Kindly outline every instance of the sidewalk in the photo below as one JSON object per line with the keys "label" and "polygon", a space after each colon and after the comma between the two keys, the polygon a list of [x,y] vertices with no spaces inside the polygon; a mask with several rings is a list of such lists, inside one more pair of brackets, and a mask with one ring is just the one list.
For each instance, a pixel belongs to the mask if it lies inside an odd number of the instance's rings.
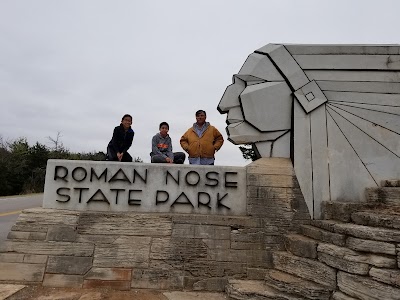
{"label": "sidewalk", "polygon": [[0,300],[23,300],[27,299],[32,300],[204,300],[228,300],[228,297],[222,293],[198,292],[166,291],[146,290],[121,291],[106,289],[99,289],[47,288],[39,286],[29,286],[9,284],[0,284]]}

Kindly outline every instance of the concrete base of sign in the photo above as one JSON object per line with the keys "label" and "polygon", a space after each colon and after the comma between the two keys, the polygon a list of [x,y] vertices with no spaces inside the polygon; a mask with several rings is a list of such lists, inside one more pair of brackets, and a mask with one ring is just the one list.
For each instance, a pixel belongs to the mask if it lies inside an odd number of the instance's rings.
{"label": "concrete base of sign", "polygon": [[[0,247],[0,281],[38,284],[54,287],[108,287],[124,290],[139,288],[182,290],[223,291],[229,278],[239,278],[260,279],[268,268],[272,268],[272,251],[285,249],[283,235],[290,231],[297,231],[300,225],[311,222],[304,199],[300,192],[290,159],[273,158],[257,160],[244,168],[243,188],[238,179],[237,186],[244,189],[244,197],[237,203],[244,206],[243,215],[204,214],[183,213],[99,211],[86,211],[42,208],[25,210],[21,214],[5,242]],[[223,169],[215,167],[193,167],[189,169],[201,175],[211,172],[221,173]],[[66,183],[70,185],[72,176],[79,181],[85,174],[81,168],[73,175],[67,167]],[[116,169],[123,168],[124,164],[112,164]],[[64,177],[60,170],[55,177]],[[229,175],[227,182],[235,182]],[[71,162],[56,161],[58,164]],[[148,171],[148,181],[152,172]],[[108,163],[103,163],[111,170]],[[47,194],[46,204],[50,199]],[[226,205],[231,202],[222,202]]]}

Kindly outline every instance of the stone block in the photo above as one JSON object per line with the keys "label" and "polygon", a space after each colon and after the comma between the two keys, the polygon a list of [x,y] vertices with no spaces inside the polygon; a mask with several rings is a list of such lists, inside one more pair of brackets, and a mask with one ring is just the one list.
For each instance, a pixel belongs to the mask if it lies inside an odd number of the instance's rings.
{"label": "stone block", "polygon": [[0,299],[10,299],[9,297],[26,287],[25,285],[9,284],[0,284]]}
{"label": "stone block", "polygon": [[193,287],[192,285],[194,291],[217,291],[221,292],[225,290],[225,287],[228,281],[226,277],[220,278],[214,278],[216,277],[212,278],[201,279],[193,283]]}
{"label": "stone block", "polygon": [[388,269],[384,269],[380,268],[372,267],[369,272],[369,275],[374,279],[381,282],[399,287],[400,287],[400,270]]}
{"label": "stone block", "polygon": [[59,242],[33,241],[5,241],[3,244],[5,251],[10,252],[14,252],[30,254],[51,255],[79,256],[93,256],[94,246],[95,245],[86,243]]}
{"label": "stone block", "polygon": [[[191,260],[184,262],[183,270],[192,276],[198,278],[223,277],[227,266],[230,267],[227,262],[217,262],[212,260],[202,259],[200,260]],[[235,264],[237,263],[232,263]]]}
{"label": "stone block", "polygon": [[152,259],[150,262],[149,269],[153,269],[172,270],[184,270],[184,262],[181,260],[163,260]]}
{"label": "stone block", "polygon": [[93,268],[83,277],[86,279],[106,280],[125,281],[130,281],[132,278],[132,269],[120,268]]}
{"label": "stone block", "polygon": [[357,224],[361,225],[377,227],[382,227],[394,229],[400,229],[400,214],[391,214],[390,209],[385,212],[385,210],[375,211],[369,211],[354,213],[352,215],[352,221]]}
{"label": "stone block", "polygon": [[84,280],[83,284],[83,288],[106,288],[125,291],[130,290],[131,281],[116,281],[96,280]]}
{"label": "stone block", "polygon": [[307,280],[320,284],[324,286],[330,290],[334,290],[336,286],[336,270],[330,267],[325,264],[315,260],[306,258],[298,257],[286,252],[277,251],[272,254],[273,260],[274,268],[281,271],[292,274]]}
{"label": "stone block", "polygon": [[196,225],[195,230],[195,234],[194,238],[211,239],[219,239],[223,240],[231,238],[230,237],[231,227],[221,226],[204,225],[206,226],[198,225]]}
{"label": "stone block", "polygon": [[318,256],[318,260],[326,264],[327,265],[340,270],[350,273],[355,274],[364,275],[368,274],[369,270],[369,268],[368,264],[363,263],[353,262],[331,255],[324,253],[319,253]]}
{"label": "stone block", "polygon": [[0,262],[20,262],[22,263],[24,258],[24,254],[16,253],[0,253]]}
{"label": "stone block", "polygon": [[47,287],[60,288],[82,288],[83,284],[83,276],[77,275],[55,274],[45,274],[44,277],[43,282],[43,286]]}
{"label": "stone block", "polygon": [[332,300],[356,300],[358,299],[349,296],[339,291],[335,291],[332,296]]}
{"label": "stone block", "polygon": [[383,300],[381,299],[390,300],[396,300],[400,299],[400,289],[381,283],[369,278],[364,276],[354,275],[339,271],[337,277],[337,281],[340,291],[355,298],[360,299]]}
{"label": "stone block", "polygon": [[243,250],[264,250],[265,248],[265,247],[264,243],[259,242],[259,243],[238,242],[233,242],[232,241],[230,249]]}
{"label": "stone block", "polygon": [[15,263],[8,263],[4,262],[0,264],[0,281],[8,281],[31,282],[42,282],[45,268],[45,264],[37,264]]}
{"label": "stone block", "polygon": [[53,225],[68,226],[76,226],[79,218],[79,213],[72,211],[60,210],[56,209],[34,208],[29,209],[25,209],[19,216],[15,224],[12,228],[12,231],[40,232],[47,232],[49,226]]}
{"label": "stone block", "polygon": [[322,205],[323,217],[325,219],[331,219],[344,222],[351,222],[351,215],[354,213],[367,208],[373,208],[374,204],[362,203],[357,203],[335,202],[331,202],[323,201]]}
{"label": "stone block", "polygon": [[206,239],[202,239],[202,242],[210,249],[229,249],[231,245],[231,244],[230,240],[222,240]]}
{"label": "stone block", "polygon": [[292,206],[292,201],[289,199],[260,198],[249,198],[247,204],[247,211],[249,215],[262,217],[267,218],[286,220],[293,220],[296,214],[296,210]]}
{"label": "stone block", "polygon": [[397,251],[396,249],[397,253],[397,260],[399,270],[400,268],[400,244],[397,245]]}
{"label": "stone block", "polygon": [[219,262],[223,261],[224,262],[242,262],[247,264],[252,267],[266,267],[264,268],[272,267],[271,260],[271,254],[264,250],[239,250],[231,249],[227,251],[223,249],[223,251],[217,249],[209,254],[211,260],[215,260]]}
{"label": "stone block", "polygon": [[231,231],[230,237],[231,243],[231,249],[264,249],[264,244],[269,242],[266,240],[267,236],[263,228],[239,228]]}
{"label": "stone block", "polygon": [[29,254],[25,254],[24,257],[23,261],[24,263],[39,264],[46,264],[48,257],[47,255],[43,255]]}
{"label": "stone block", "polygon": [[192,276],[197,278],[224,277],[229,277],[242,278],[246,276],[247,266],[248,264],[245,262],[228,262],[224,261],[204,260],[191,260],[184,263],[184,268],[182,269]]}
{"label": "stone block", "polygon": [[167,260],[178,260],[187,261],[189,260],[207,258],[208,256],[208,250],[207,246],[201,239],[167,238],[153,238],[150,251],[150,259]]}
{"label": "stone block", "polygon": [[283,175],[273,175],[261,174],[259,175],[258,176],[258,182],[259,186],[264,187],[271,187],[290,188],[299,188],[298,183],[293,178],[293,176]]}
{"label": "stone block", "polygon": [[78,234],[76,240],[76,242],[80,243],[84,243],[103,244],[111,244],[120,236],[110,235],[100,235],[82,234]]}
{"label": "stone block", "polygon": [[391,242],[400,242],[400,230],[395,230],[380,228],[366,226],[354,224],[348,224],[342,223],[344,224],[336,224],[334,227],[335,232],[340,234],[344,234],[363,239],[374,240],[378,241]]}
{"label": "stone block", "polygon": [[155,289],[178,290],[183,289],[184,285],[184,273],[181,271],[170,271],[158,269],[134,269],[132,275],[131,288]]}
{"label": "stone block", "polygon": [[246,166],[246,170],[248,174],[258,174],[279,175],[286,175],[293,176],[295,175],[291,160],[288,158],[281,158],[276,157],[272,158],[261,158],[251,163]]}
{"label": "stone block", "polygon": [[347,247],[354,250],[365,252],[379,253],[384,254],[395,255],[396,253],[396,248],[395,244],[377,241],[360,239],[352,237],[348,237],[346,241],[346,247]]}
{"label": "stone block", "polygon": [[92,266],[92,257],[87,257],[65,256],[49,256],[47,265],[46,269],[46,273],[54,273],[70,275],[84,275],[89,271]]}
{"label": "stone block", "polygon": [[324,286],[301,278],[297,276],[276,270],[269,270],[266,275],[265,279],[265,283],[270,286],[282,292],[285,292],[294,295],[300,295],[307,299],[326,300],[330,299],[331,292]]}
{"label": "stone block", "polygon": [[251,192],[252,193],[247,196],[251,198],[272,199],[276,199],[287,200],[288,198],[288,194],[291,190],[285,187],[272,187],[258,186],[256,187],[252,187]]}
{"label": "stone block", "polygon": [[301,230],[301,233],[310,238],[325,242],[334,244],[340,246],[344,246],[346,242],[346,236],[341,234],[335,233],[330,232],[310,225],[302,225],[300,226]]}
{"label": "stone block", "polygon": [[279,291],[265,284],[264,281],[258,280],[244,280],[230,279],[225,287],[225,291],[229,299],[247,299],[251,300],[260,299],[289,300],[302,299],[298,297],[294,298],[286,293]]}
{"label": "stone block", "polygon": [[82,214],[79,221],[78,234],[104,235],[109,235],[113,236],[117,235],[136,236],[145,236],[149,237],[154,236],[171,236],[172,224],[170,217],[166,216],[161,216],[153,214],[125,213],[111,213],[87,212]]}
{"label": "stone block", "polygon": [[264,280],[266,274],[269,269],[265,268],[253,268],[249,267],[248,269],[247,267],[247,274],[246,278],[250,280]]}
{"label": "stone block", "polygon": [[400,180],[396,179],[393,179],[389,180],[382,180],[381,182],[381,186],[384,187],[400,187]]}
{"label": "stone block", "polygon": [[334,226],[339,223],[343,223],[344,222],[333,220],[315,220],[315,219],[310,221],[310,225],[323,229],[330,232],[334,232]]}
{"label": "stone block", "polygon": [[[357,273],[355,269],[368,269],[368,267],[360,267],[362,266],[357,264],[365,265],[366,264],[378,267],[392,268],[396,267],[396,260],[394,257],[390,257],[378,255],[367,253],[360,253],[344,247],[339,247],[334,245],[328,244],[319,244],[318,248],[318,252],[319,258],[321,253],[339,258],[337,268],[348,272],[357,274],[361,274],[366,275],[363,273]],[[343,269],[338,265],[342,263],[345,269]],[[350,268],[354,269],[354,273],[349,269],[347,270],[346,268]],[[327,261],[325,263],[329,264]]]}
{"label": "stone block", "polygon": [[309,258],[317,258],[317,247],[318,243],[316,240],[297,234],[289,234],[284,236],[285,247],[287,251],[288,251],[298,256]]}
{"label": "stone block", "polygon": [[175,214],[171,215],[173,224],[189,224],[204,225],[208,225],[229,226],[234,228],[253,227],[262,227],[262,218],[254,218],[246,216],[233,216],[211,215]]}
{"label": "stone block", "polygon": [[129,237],[120,237],[112,244],[100,244],[96,246],[94,253],[93,266],[100,267],[128,267],[126,268],[135,267],[148,267],[149,262],[150,246],[151,237],[137,237],[131,236]]}
{"label": "stone block", "polygon": [[28,240],[45,240],[46,238],[46,233],[42,232],[32,232],[14,231],[10,231],[7,237],[7,238],[11,240],[15,239]]}
{"label": "stone block", "polygon": [[50,241],[55,241],[74,242],[76,239],[77,235],[77,231],[75,225],[74,227],[70,226],[49,226],[49,227],[47,235],[47,240]]}
{"label": "stone block", "polygon": [[367,188],[366,191],[366,198],[368,202],[375,203],[382,203],[390,205],[400,205],[400,196],[399,198],[400,193],[400,189],[397,187],[383,187],[379,188]]}

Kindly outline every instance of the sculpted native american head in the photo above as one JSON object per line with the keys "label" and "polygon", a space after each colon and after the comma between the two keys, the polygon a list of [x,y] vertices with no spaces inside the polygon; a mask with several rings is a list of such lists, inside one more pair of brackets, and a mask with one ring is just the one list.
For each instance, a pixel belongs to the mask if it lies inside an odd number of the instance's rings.
{"label": "sculpted native american head", "polygon": [[400,45],[385,46],[373,45],[294,45],[268,44],[249,55],[238,74],[233,75],[233,83],[228,86],[218,106],[219,113],[227,113],[227,131],[230,141],[236,144],[252,144],[258,157],[284,157],[292,159],[296,175],[311,215],[317,219],[320,215],[320,206],[322,201],[343,201],[360,202],[365,200],[365,187],[379,187],[382,180],[393,179],[400,179]]}

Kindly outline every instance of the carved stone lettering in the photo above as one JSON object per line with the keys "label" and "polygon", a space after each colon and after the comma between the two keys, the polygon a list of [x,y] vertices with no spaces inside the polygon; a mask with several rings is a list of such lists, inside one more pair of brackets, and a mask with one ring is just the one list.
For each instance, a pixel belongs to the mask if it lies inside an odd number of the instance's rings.
{"label": "carved stone lettering", "polygon": [[222,207],[226,208],[230,210],[230,207],[227,206],[222,203],[221,203],[223,199],[227,196],[228,196],[228,193],[227,193],[220,198],[220,193],[217,193],[217,204],[218,208]]}
{"label": "carved stone lettering", "polygon": [[237,176],[237,172],[225,172],[225,187],[230,187],[237,188],[237,181],[228,181],[228,176]]}
{"label": "carved stone lettering", "polygon": [[[211,201],[211,197],[208,193],[204,192],[198,192],[198,199],[197,197],[198,203],[198,207],[203,206],[205,206],[209,208],[210,210],[211,208],[211,206],[209,205]],[[207,202],[203,202],[202,203],[201,198],[207,198]]]}
{"label": "carved stone lettering", "polygon": [[[211,171],[206,173],[206,178],[210,181],[205,183],[206,186],[218,186],[219,182],[218,177],[219,173],[214,171]],[[212,175],[213,176],[216,175],[216,179],[215,176],[213,179]]]}
{"label": "carved stone lettering", "polygon": [[191,171],[186,174],[185,179],[186,184],[190,185],[191,186],[196,186],[200,181],[200,175],[195,171]]}
{"label": "carved stone lettering", "polygon": [[132,183],[135,183],[136,179],[136,175],[143,183],[147,183],[147,177],[148,171],[146,168],[144,176],[141,176],[136,170],[135,168],[133,171],[133,179]]}
{"label": "carved stone lettering", "polygon": [[[156,195],[156,205],[158,205],[160,203],[164,203],[168,201],[169,197],[169,193],[166,191],[161,190],[157,190]],[[163,196],[160,195],[164,195],[165,199],[162,199]]]}
{"label": "carved stone lettering", "polygon": [[61,193],[64,191],[68,191],[69,193],[70,188],[65,188],[61,187],[63,188],[58,188],[56,192],[58,196],[66,197],[66,199],[64,200],[56,199],[57,202],[68,202],[70,199],[71,198],[69,194],[65,194]]}
{"label": "carved stone lettering", "polygon": [[121,181],[130,183],[130,181],[129,179],[122,169],[120,168],[111,178],[109,181],[110,182]]}
{"label": "carved stone lettering", "polygon": [[78,202],[81,203],[82,201],[82,192],[85,190],[89,190],[89,188],[74,188],[74,190],[78,190],[79,191],[79,195]]}
{"label": "carved stone lettering", "polygon": [[180,171],[178,170],[176,179],[167,169],[166,173],[166,177],[165,175],[166,182],[165,180],[166,185],[168,185],[168,178],[172,178],[175,182],[178,186],[179,185],[180,173]]}
{"label": "carved stone lettering", "polygon": [[82,167],[77,167],[73,169],[72,173],[72,177],[75,181],[80,182],[86,179],[87,175],[87,170]]}
{"label": "carved stone lettering", "polygon": [[99,182],[100,180],[104,175],[104,182],[107,182],[107,171],[108,171],[106,167],[103,172],[98,176],[93,168],[91,168],[90,182],[94,181],[93,180],[93,177],[95,177]]}
{"label": "carved stone lettering", "polygon": [[140,192],[141,194],[142,190],[129,190],[128,203],[130,205],[140,205],[141,203],[141,199],[139,199],[131,198],[133,193],[136,193]]}
{"label": "carved stone lettering", "polygon": [[[101,189],[98,189],[89,199],[86,203],[90,203],[91,201],[102,202],[106,202],[109,206],[110,204],[110,203],[106,196],[104,194]],[[101,196],[98,198],[96,197]]]}
{"label": "carved stone lettering", "polygon": [[[64,178],[66,178],[68,174],[68,169],[66,167],[62,166],[56,166],[55,169],[54,176],[54,180],[60,179],[66,182],[68,182],[68,180]],[[59,175],[62,174],[61,176]]]}
{"label": "carved stone lettering", "polygon": [[119,192],[121,191],[125,191],[125,189],[110,189],[110,191],[114,192],[114,191],[116,192],[115,203],[116,204],[118,204],[118,200]]}
{"label": "carved stone lettering", "polygon": [[190,205],[193,207],[194,207],[193,205],[187,196],[183,191],[176,199],[172,204],[171,206],[172,208],[175,204]]}

